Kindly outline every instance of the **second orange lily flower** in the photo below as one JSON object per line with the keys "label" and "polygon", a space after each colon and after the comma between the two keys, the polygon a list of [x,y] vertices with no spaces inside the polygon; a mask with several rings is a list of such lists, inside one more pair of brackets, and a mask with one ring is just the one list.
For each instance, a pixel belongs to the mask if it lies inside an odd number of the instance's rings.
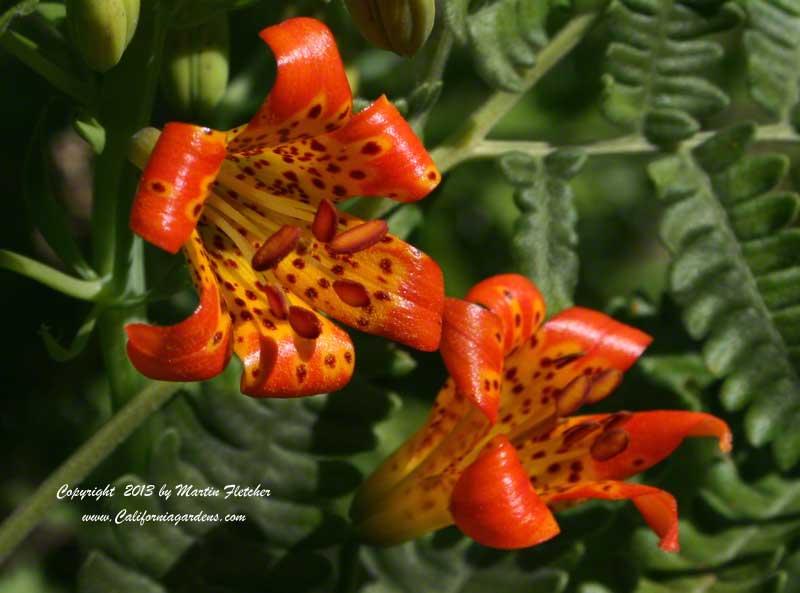
{"label": "second orange lily flower", "polygon": [[716,436],[723,451],[730,450],[731,433],[724,422],[709,414],[677,411],[574,415],[580,407],[607,398],[651,340],[647,335],[595,311],[574,306],[544,323],[544,303],[537,289],[525,277],[501,274],[475,285],[464,300],[446,299],[441,351],[451,376],[440,392],[425,425],[380,466],[358,491],[351,512],[356,527],[366,540],[383,545],[399,543],[453,523],[479,543],[496,548],[523,548],[549,540],[560,531],[550,510],[590,499],[631,499],[660,539],[660,547],[671,552],[678,549],[677,501],[667,492],[653,487],[621,481],[651,467],[671,454],[687,436]]}

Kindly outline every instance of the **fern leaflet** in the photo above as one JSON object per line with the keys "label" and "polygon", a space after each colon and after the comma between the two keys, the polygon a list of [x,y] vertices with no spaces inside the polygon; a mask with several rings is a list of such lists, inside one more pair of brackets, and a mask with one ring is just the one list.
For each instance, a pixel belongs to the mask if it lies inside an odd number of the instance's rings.
{"label": "fern leaflet", "polygon": [[614,122],[643,134],[652,142],[660,144],[674,143],[692,135],[701,128],[697,118],[710,115],[726,107],[729,101],[727,95],[701,74],[721,59],[723,51],[718,42],[697,38],[706,34],[731,28],[741,19],[741,10],[734,3],[721,0],[700,3],[689,0],[616,0],[609,10],[613,41],[609,47],[607,57],[608,74],[604,78],[605,94],[603,107],[607,117]]}
{"label": "fern leaflet", "polygon": [[789,166],[787,157],[771,154],[745,155],[755,131],[751,124],[722,131],[692,151],[685,151],[653,163],[649,169],[660,196],[670,204],[661,223],[661,237],[674,257],[670,273],[670,287],[677,301],[684,307],[684,321],[692,338],[705,339],[703,354],[709,370],[724,381],[720,394],[724,406],[731,411],[749,407],[744,422],[748,439],[756,446],[772,441],[777,462],[786,469],[800,460],[800,378],[797,371],[800,355],[800,229],[790,227],[800,211],[800,197],[793,192],[773,191],[782,180]]}
{"label": "fern leaflet", "polygon": [[782,122],[787,123],[798,114],[794,112],[800,98],[800,77],[797,72],[797,65],[800,60],[800,4],[791,0],[747,0],[745,4],[748,18],[748,29],[743,37],[748,56],[748,72],[751,91],[754,98],[765,108],[779,117]]}

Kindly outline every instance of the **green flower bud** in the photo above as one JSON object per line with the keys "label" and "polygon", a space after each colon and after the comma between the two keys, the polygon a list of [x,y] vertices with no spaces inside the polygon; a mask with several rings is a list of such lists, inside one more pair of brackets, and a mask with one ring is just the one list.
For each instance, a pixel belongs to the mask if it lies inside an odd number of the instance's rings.
{"label": "green flower bud", "polygon": [[164,67],[162,74],[162,87],[168,101],[181,116],[193,121],[204,120],[219,102],[226,91],[229,73],[229,36],[227,16],[223,14],[195,27],[170,31],[165,48]]}
{"label": "green flower bud", "polygon": [[135,32],[139,16],[140,0],[66,0],[68,26],[72,40],[86,62],[94,71],[105,72],[118,63]]}
{"label": "green flower bud", "polygon": [[435,0],[346,0],[349,12],[364,37],[376,46],[407,56],[412,55],[423,46],[431,32],[435,16]]}

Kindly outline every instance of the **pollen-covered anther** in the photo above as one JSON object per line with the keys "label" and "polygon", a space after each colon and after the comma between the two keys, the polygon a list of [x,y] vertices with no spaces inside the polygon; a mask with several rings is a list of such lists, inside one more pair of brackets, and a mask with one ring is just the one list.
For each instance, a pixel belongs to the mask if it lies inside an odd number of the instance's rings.
{"label": "pollen-covered anther", "polygon": [[289,305],[287,297],[281,288],[271,285],[267,285],[264,289],[268,300],[270,311],[275,317],[281,320],[285,320],[288,316],[289,310]]}
{"label": "pollen-covered anther", "polygon": [[317,210],[311,226],[312,233],[317,240],[324,243],[330,242],[334,237],[336,232],[337,218],[336,210],[332,203],[327,199],[323,199],[320,203]]}
{"label": "pollen-covered anther", "polygon": [[386,222],[382,220],[373,220],[364,223],[344,232],[337,236],[330,242],[329,246],[332,252],[337,253],[354,253],[368,248],[375,244],[385,237],[388,232],[388,226]]}
{"label": "pollen-covered anther", "polygon": [[571,381],[563,388],[559,390],[554,394],[557,411],[560,416],[565,416],[570,414],[579,408],[585,401],[592,382],[586,375],[580,375]]}
{"label": "pollen-covered anther", "polygon": [[585,422],[571,427],[564,432],[563,437],[563,445],[566,447],[571,447],[603,427],[599,422]]}
{"label": "pollen-covered anther", "polygon": [[320,321],[316,314],[308,309],[297,306],[290,306],[288,314],[288,321],[293,330],[300,336],[307,339],[315,339],[321,334],[322,328]]}
{"label": "pollen-covered anther", "polygon": [[366,307],[370,302],[370,298],[368,292],[364,286],[358,282],[350,280],[336,280],[333,284],[333,288],[339,298],[345,303],[354,307]]}
{"label": "pollen-covered anther", "polygon": [[273,267],[294,250],[298,243],[301,232],[298,227],[291,225],[284,225],[276,232],[266,239],[264,243],[257,251],[253,257],[251,262],[252,268],[256,271],[263,271]]}
{"label": "pollen-covered anther", "polygon": [[624,429],[615,428],[610,430],[606,430],[599,436],[590,449],[590,453],[593,459],[597,461],[606,461],[622,453],[628,446],[630,439],[629,435]]}

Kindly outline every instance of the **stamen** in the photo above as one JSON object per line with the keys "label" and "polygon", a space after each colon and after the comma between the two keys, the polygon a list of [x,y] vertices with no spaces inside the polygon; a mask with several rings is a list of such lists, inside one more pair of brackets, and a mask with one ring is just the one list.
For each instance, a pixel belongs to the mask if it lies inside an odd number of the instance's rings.
{"label": "stamen", "polygon": [[273,285],[268,285],[264,288],[267,297],[271,313],[277,318],[281,320],[285,320],[289,313],[289,302],[283,290]]}
{"label": "stamen", "polygon": [[253,269],[257,271],[263,271],[275,266],[295,248],[299,240],[301,232],[298,227],[290,225],[284,225],[275,233],[265,240],[264,244],[260,247],[253,257],[251,264]]}
{"label": "stamen", "polygon": [[615,413],[606,419],[604,423],[604,430],[608,431],[622,427],[626,423],[632,418],[633,414],[627,411],[620,411]]}
{"label": "stamen", "polygon": [[348,305],[355,307],[364,307],[370,303],[370,297],[365,287],[361,284],[355,281],[349,280],[336,280],[333,284],[333,288],[339,298]]}
{"label": "stamen", "polygon": [[563,445],[566,447],[570,447],[576,444],[594,432],[602,428],[600,423],[591,421],[575,425],[566,430],[563,434]]}
{"label": "stamen", "polygon": [[336,233],[337,223],[337,215],[336,210],[332,203],[327,199],[323,199],[320,203],[311,226],[311,230],[315,238],[319,241],[325,243],[330,242],[334,237]]}
{"label": "stamen", "polygon": [[577,360],[582,357],[585,356],[585,352],[575,352],[573,353],[567,354],[560,357],[556,358],[552,361],[553,366],[557,369],[561,369],[570,363]]}
{"label": "stamen", "polygon": [[576,410],[584,403],[590,387],[590,379],[584,375],[580,375],[571,381],[563,388],[554,394],[557,412],[561,416],[565,416],[570,414]]}
{"label": "stamen", "polygon": [[330,249],[333,253],[354,253],[368,248],[380,241],[388,232],[388,226],[386,222],[382,220],[371,220],[342,233],[334,238],[329,245]]}
{"label": "stamen", "polygon": [[603,399],[616,389],[621,382],[623,377],[623,373],[616,369],[610,368],[592,377],[591,385],[587,399],[587,403],[594,403]]}
{"label": "stamen", "polygon": [[288,316],[289,323],[294,331],[303,338],[314,339],[318,337],[321,333],[322,329],[320,321],[316,314],[308,309],[297,306],[290,306]]}
{"label": "stamen", "polygon": [[622,453],[628,446],[630,439],[629,433],[622,429],[605,430],[597,439],[590,449],[590,453],[593,459],[597,461],[606,461]]}

